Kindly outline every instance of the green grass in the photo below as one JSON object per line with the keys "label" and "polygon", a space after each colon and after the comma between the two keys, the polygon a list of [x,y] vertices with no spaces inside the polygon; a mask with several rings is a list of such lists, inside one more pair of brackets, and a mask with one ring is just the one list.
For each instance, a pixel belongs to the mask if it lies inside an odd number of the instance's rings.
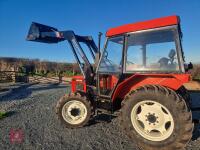
{"label": "green grass", "polygon": [[200,76],[196,76],[198,77],[192,78],[195,80],[200,80]]}
{"label": "green grass", "polygon": [[8,115],[7,114],[6,112],[0,112],[0,119],[4,118]]}

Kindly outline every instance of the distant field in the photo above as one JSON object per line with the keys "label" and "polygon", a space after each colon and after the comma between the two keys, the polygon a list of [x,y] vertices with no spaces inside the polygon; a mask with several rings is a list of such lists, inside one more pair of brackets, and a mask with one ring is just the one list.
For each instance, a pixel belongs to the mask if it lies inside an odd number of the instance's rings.
{"label": "distant field", "polygon": [[192,74],[193,79],[200,80],[200,64],[195,64],[194,67],[191,72]]}

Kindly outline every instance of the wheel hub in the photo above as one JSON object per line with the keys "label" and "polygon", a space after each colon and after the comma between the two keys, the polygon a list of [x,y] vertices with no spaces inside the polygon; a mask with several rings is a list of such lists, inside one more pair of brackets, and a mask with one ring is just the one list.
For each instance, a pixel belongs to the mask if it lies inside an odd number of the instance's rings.
{"label": "wheel hub", "polygon": [[71,124],[79,124],[85,120],[87,115],[87,109],[84,103],[81,102],[76,100],[72,100],[68,102],[63,106],[62,111],[62,116],[65,121]]}
{"label": "wheel hub", "polygon": [[70,112],[72,116],[74,116],[75,117],[80,115],[80,109],[74,108],[70,111]]}
{"label": "wheel hub", "polygon": [[167,108],[161,104],[157,102],[149,100],[145,100],[138,103],[134,106],[131,112],[131,121],[133,126],[138,133],[145,138],[152,141],[162,141],[166,139],[172,134],[174,127],[174,122],[171,114]]}
{"label": "wheel hub", "polygon": [[147,119],[149,122],[150,123],[156,123],[157,119],[155,115],[153,114],[149,114],[147,117]]}

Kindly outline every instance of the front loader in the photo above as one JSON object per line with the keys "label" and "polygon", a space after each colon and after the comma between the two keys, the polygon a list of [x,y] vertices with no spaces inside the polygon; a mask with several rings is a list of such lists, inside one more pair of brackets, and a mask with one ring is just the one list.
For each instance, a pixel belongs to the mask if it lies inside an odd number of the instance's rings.
{"label": "front loader", "polygon": [[[56,112],[61,121],[66,127],[71,128],[83,127],[88,124],[90,120],[95,114],[96,110],[101,109],[111,111],[121,110],[121,123],[126,133],[141,149],[148,150],[173,150],[184,149],[187,144],[190,140],[192,136],[193,128],[191,108],[191,100],[189,95],[183,84],[190,81],[191,77],[188,71],[192,65],[185,65],[184,55],[181,42],[182,34],[180,24],[180,20],[178,16],[170,16],[147,21],[129,24],[109,29],[106,34],[106,40],[105,45],[102,51],[96,45],[91,36],[81,36],[76,34],[72,31],[60,31],[55,28],[36,23],[32,23],[26,40],[47,43],[56,43],[64,41],[68,42],[79,66],[83,76],[73,76],[71,83],[71,92],[61,97],[56,106]],[[87,56],[89,53],[86,53],[81,44],[86,45],[95,63],[91,63]]]}

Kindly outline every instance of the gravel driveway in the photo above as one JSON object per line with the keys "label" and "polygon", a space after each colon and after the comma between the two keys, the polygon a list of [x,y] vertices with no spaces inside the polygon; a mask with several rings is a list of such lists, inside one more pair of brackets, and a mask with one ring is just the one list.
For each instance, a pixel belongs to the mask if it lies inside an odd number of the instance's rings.
{"label": "gravel driveway", "polygon": [[[65,93],[66,87],[63,85],[42,85],[37,85],[25,85],[21,87],[16,87],[15,90],[4,97],[0,97],[0,110],[10,111],[9,117],[0,120],[0,149],[56,149],[91,150],[137,150],[136,146],[134,146],[133,142],[128,139],[123,132],[120,127],[118,117],[114,118],[110,123],[106,121],[109,117],[105,115],[98,117],[96,122],[87,127],[76,129],[69,129],[62,127],[55,114],[54,107],[59,97]],[[200,150],[200,128],[196,127],[193,139],[188,145],[187,149],[194,150]],[[19,130],[23,132],[24,140],[18,143],[11,143],[9,134],[10,134],[12,130]]]}

